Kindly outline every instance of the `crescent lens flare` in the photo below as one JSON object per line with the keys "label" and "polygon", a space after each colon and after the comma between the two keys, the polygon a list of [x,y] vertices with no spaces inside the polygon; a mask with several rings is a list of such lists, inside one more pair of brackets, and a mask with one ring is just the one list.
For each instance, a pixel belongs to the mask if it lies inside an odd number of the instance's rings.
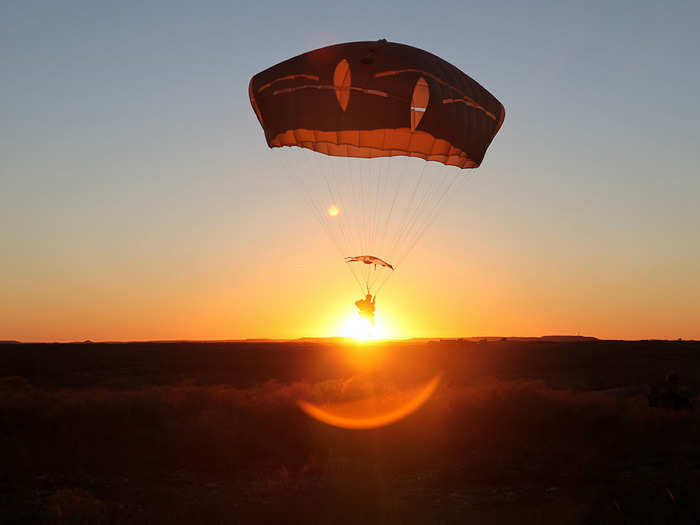
{"label": "crescent lens flare", "polygon": [[379,399],[373,398],[330,405],[316,405],[303,400],[297,402],[298,406],[308,415],[328,425],[349,429],[370,429],[388,425],[400,420],[412,413],[425,403],[432,396],[440,381],[440,375],[434,377],[431,381],[419,388],[411,391],[405,392],[394,399]]}
{"label": "crescent lens flare", "polygon": [[337,206],[333,205],[332,205],[327,209],[327,214],[331,217],[335,217],[339,215],[340,214],[340,210]]}

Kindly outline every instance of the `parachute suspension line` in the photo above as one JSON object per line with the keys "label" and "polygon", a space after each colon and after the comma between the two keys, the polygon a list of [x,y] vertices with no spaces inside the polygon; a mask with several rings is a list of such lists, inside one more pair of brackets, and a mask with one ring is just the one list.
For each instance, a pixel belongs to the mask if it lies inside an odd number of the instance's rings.
{"label": "parachute suspension line", "polygon": [[[393,173],[391,169],[389,169],[392,165],[390,157],[385,157],[379,161],[379,167],[383,182],[382,193],[380,200],[382,214],[378,217],[375,235],[377,239],[378,255],[381,257],[387,257],[385,246],[387,241],[387,231],[394,209],[397,198],[400,192],[400,186],[397,188],[397,182],[401,182],[403,178],[396,179],[392,177]],[[377,281],[387,274],[393,273],[393,270],[382,269],[379,273],[375,272],[373,284],[376,296],[376,287]],[[386,203],[391,199],[391,206],[387,207]],[[386,139],[386,130],[384,136]],[[390,264],[394,262],[389,260]]]}
{"label": "parachute suspension line", "polygon": [[[358,245],[362,245],[361,237],[361,233],[357,227],[357,197],[356,193],[355,182],[350,171],[350,165],[347,156],[347,144],[346,147],[346,155],[343,159],[342,163],[344,168],[341,177],[336,173],[336,180],[340,181],[344,178],[349,189],[346,193],[348,197],[349,206],[345,211],[345,217],[347,217],[350,229],[353,233],[354,240],[346,247],[352,251],[356,242]],[[355,254],[349,253],[345,253],[346,256]]]}
{"label": "parachute suspension line", "polygon": [[[343,210],[344,208],[344,203],[340,197],[340,192],[337,196],[333,191],[327,175],[326,170],[322,168],[321,172],[327,189],[331,200],[331,205],[340,205],[340,209]],[[343,238],[343,243],[347,246],[348,242],[347,238],[343,224],[342,216],[337,217],[337,221],[338,228]]]}
{"label": "parachute suspension line", "polygon": [[400,252],[392,251],[392,258],[397,260],[402,247],[410,242],[411,236],[416,228],[422,224],[421,220],[424,218],[423,214],[429,204],[433,202],[434,195],[438,194],[444,183],[449,173],[449,170],[440,170],[443,174],[442,178],[439,184],[433,184],[427,191],[423,193],[417,205],[414,209],[408,221],[406,228],[402,231],[401,236],[396,242],[396,249]]}
{"label": "parachute suspension line", "polygon": [[[380,177],[384,178],[385,173],[386,175],[388,160],[391,157],[387,157],[389,156],[377,159],[378,166],[380,174]],[[383,249],[384,239],[386,236],[386,222],[383,234],[380,236],[378,244],[381,252]],[[386,144],[387,130],[388,129],[384,128],[382,138],[381,149],[384,150]],[[378,254],[381,258],[386,255],[382,252]],[[377,226],[378,226],[377,230],[381,227],[380,224],[381,220],[379,220]],[[386,114],[386,107],[384,107],[384,114]],[[382,199],[380,202],[384,202]],[[391,212],[389,210],[389,215]],[[393,209],[393,202],[392,207]]]}
{"label": "parachute suspension line", "polygon": [[387,195],[390,188],[390,181],[385,169],[384,170],[386,164],[379,158],[377,162],[381,182],[380,193],[378,200],[379,208],[381,209],[381,213],[377,215],[377,220],[375,226],[374,235],[376,240],[377,246],[381,245],[382,238],[381,233],[381,228],[384,221],[383,220],[388,211],[386,208],[385,204],[387,200]]}
{"label": "parachute suspension line", "polygon": [[383,207],[379,205],[383,202],[382,198],[384,189],[384,174],[382,169],[382,163],[376,160],[372,163],[375,168],[376,185],[375,196],[374,213],[371,234],[371,242],[373,246],[377,245],[377,227],[380,221],[382,213],[384,212]]}
{"label": "parachute suspension line", "polygon": [[399,259],[401,264],[421,239],[426,232],[433,224],[439,215],[439,208],[440,204],[448,194],[455,182],[461,177],[458,173],[452,180],[441,196],[432,211],[428,220],[413,241]]}
{"label": "parachute suspension line", "polygon": [[416,226],[419,225],[424,217],[423,213],[426,209],[433,201],[435,195],[438,194],[444,183],[447,173],[441,169],[442,177],[438,183],[433,183],[427,191],[423,193],[421,198],[418,204],[415,208],[412,216],[407,227],[403,233],[404,236],[398,246],[400,250],[410,238]]}
{"label": "parachute suspension line", "polygon": [[[386,255],[380,250],[378,251],[377,235],[376,232],[381,224],[380,215],[382,212],[386,213],[386,206],[380,206],[380,202],[383,203],[380,199],[383,195],[384,185],[381,184],[384,174],[384,168],[388,165],[387,161],[388,157],[384,157],[384,160],[380,159],[368,159],[364,160],[366,169],[362,178],[362,182],[364,186],[364,194],[362,197],[367,211],[366,215],[368,220],[365,224],[364,228],[367,232],[366,241],[367,253],[372,252],[373,255]],[[375,265],[368,265],[363,270],[363,275],[369,292],[372,291],[378,278],[389,270],[378,270]],[[374,195],[372,196],[371,186],[374,186]]]}
{"label": "parachute suspension line", "polygon": [[[392,185],[396,188],[394,193],[391,205],[385,221],[381,244],[382,256],[385,255],[383,252],[387,238],[388,227],[396,202],[398,196],[400,192],[400,186],[404,179],[403,177],[399,177],[397,183]],[[385,169],[388,162],[385,162]],[[386,157],[387,160],[390,157]]]}
{"label": "parachute suspension line", "polygon": [[[376,193],[373,195],[371,190],[373,179],[373,165],[371,159],[367,159],[365,169],[361,173],[361,177],[363,189],[363,198],[366,208],[366,214],[365,235],[367,248],[368,252],[374,252],[371,236],[373,222],[376,211],[376,206],[373,206],[373,196],[376,198]],[[367,286],[371,290],[371,283],[374,273],[374,269],[373,265],[366,265],[365,271]]]}
{"label": "parachute suspension line", "polygon": [[436,190],[433,195],[440,195],[435,201],[431,195],[431,200],[427,202],[421,213],[425,212],[421,219],[416,223],[416,227],[407,240],[409,246],[398,259],[403,261],[417,243],[424,233],[432,224],[439,214],[443,200],[447,197],[456,181],[463,176],[460,170],[456,170],[454,174],[450,176],[449,172],[446,172],[440,184],[436,186]]}
{"label": "parachute suspension line", "polygon": [[[381,198],[383,194],[384,184],[383,172],[381,170],[382,164],[376,159],[372,159],[372,166],[373,168],[372,175],[374,179],[374,200],[371,229],[370,230],[370,242],[374,249],[378,246],[377,237],[377,226],[384,211]],[[377,278],[387,270],[385,269],[378,269],[375,264],[372,269],[370,280],[371,287],[374,287]],[[381,257],[383,254],[377,253],[376,255]]]}
{"label": "parachute suspension line", "polygon": [[[351,208],[346,209],[346,215],[351,223],[351,228],[356,234],[358,245],[360,252],[364,253],[365,249],[365,241],[363,237],[363,232],[360,226],[362,217],[360,217],[360,208],[361,202],[358,185],[357,176],[353,168],[352,161],[346,156],[345,159],[345,170],[344,177],[337,177],[338,181],[343,179],[351,181],[349,185],[351,189],[352,201]],[[358,280],[361,284],[362,293],[369,293],[369,288],[366,275],[362,268],[358,266],[357,273],[359,274]],[[348,264],[355,273],[354,264],[350,263]],[[353,249],[348,243],[347,249]],[[358,255],[354,253],[349,253],[345,255]],[[346,154],[348,146],[346,144]]]}
{"label": "parachute suspension line", "polygon": [[[376,168],[372,174],[376,180],[372,221],[370,229],[370,244],[379,256],[386,257],[382,249],[386,235],[380,233],[382,227],[382,223],[386,224],[384,216],[387,212],[386,207],[382,205],[385,201],[384,196],[386,188],[388,184],[386,171],[389,164],[389,156],[382,159],[372,159],[372,166]],[[370,272],[368,267],[368,287],[371,291],[376,285],[376,284],[389,270],[378,270],[376,265],[373,265]],[[398,189],[394,196],[394,203],[398,193]],[[383,135],[386,137],[386,130]]]}
{"label": "parachute suspension line", "polygon": [[402,263],[418,242],[433,223],[434,223],[438,216],[440,211],[440,206],[442,202],[449,193],[456,182],[463,177],[458,170],[451,179],[449,183],[440,196],[438,200],[433,207],[429,215],[429,220],[424,225],[406,251],[404,252],[399,260],[399,264]]}
{"label": "parachute suspension line", "polygon": [[[301,185],[305,188],[303,192],[307,200],[311,205],[315,217],[341,256],[344,257],[344,253],[332,228],[327,219],[324,210],[315,201],[312,196],[313,194],[308,188],[303,178],[300,174],[296,174]],[[312,152],[306,150],[306,165],[302,165],[302,172],[310,172],[316,176],[311,167],[317,168],[318,166],[314,161]],[[364,288],[353,267],[349,267],[350,272],[357,283],[362,292]]]}
{"label": "parachute suspension line", "polygon": [[412,193],[409,203],[406,208],[403,218],[400,222],[400,225],[398,231],[400,232],[395,241],[389,253],[393,255],[395,252],[399,241],[403,235],[403,231],[406,227],[411,208],[415,199],[418,189],[421,186],[425,172],[425,167],[427,166],[427,162],[423,164],[423,165]]}
{"label": "parachute suspension line", "polygon": [[[344,222],[347,218],[350,223],[350,230],[357,233],[357,228],[353,227],[352,224],[356,220],[353,218],[355,207],[351,202],[351,208],[348,208],[345,200],[343,200],[343,209],[339,218],[340,222]],[[353,264],[346,264],[349,268],[363,293],[365,292],[365,281],[362,279],[360,269],[356,269]],[[346,252],[352,244],[349,234],[346,239],[344,247]],[[335,181],[340,181],[344,179],[341,177],[336,173]],[[353,254],[345,253],[344,252],[343,257]],[[335,163],[333,163],[334,167]]]}
{"label": "parachute suspension line", "polygon": [[[362,249],[363,253],[368,252],[370,246],[368,236],[368,222],[369,215],[367,191],[366,187],[367,178],[366,174],[360,170],[357,172],[357,176],[360,186],[360,196],[362,207],[362,229],[364,245]],[[355,167],[352,159],[350,164]],[[365,272],[367,276],[369,272]]]}
{"label": "parachute suspension line", "polygon": [[[383,219],[384,226],[380,241],[378,244],[378,253],[387,258],[396,269],[395,261],[392,254],[392,250],[386,253],[385,248],[387,242],[393,240],[398,242],[400,238],[396,235],[396,231],[400,232],[410,216],[411,208],[420,187],[425,174],[426,162],[421,162],[420,172],[416,172],[416,182],[412,192],[410,201],[404,202],[403,219],[398,223],[396,228],[390,227],[391,223],[391,218],[398,202],[406,200],[398,197],[404,197],[402,189],[405,185],[404,180],[413,178],[411,173],[412,169],[416,165],[410,157],[405,159],[399,159],[407,165],[402,169],[393,170],[396,179],[395,183],[392,179],[393,194],[388,194],[392,201],[387,214]],[[375,295],[383,285],[392,275],[393,271],[387,270],[373,273],[371,286],[375,289]],[[389,166],[389,157],[386,157],[387,162],[384,163],[384,167]],[[400,160],[395,158],[394,165],[402,165],[396,161]],[[409,191],[412,186],[410,183],[407,187]],[[389,230],[392,230],[392,234],[388,236]]]}
{"label": "parachute suspension line", "polygon": [[[336,162],[332,163],[342,172],[338,175],[337,171],[335,179],[339,184],[345,183],[345,186],[350,188],[350,191],[343,191],[349,200],[349,207],[346,208],[342,219],[347,221],[354,238],[349,240],[346,246],[346,250],[356,251],[356,247],[362,244],[361,234],[359,227],[357,193],[355,189],[355,184],[347,156],[344,163],[346,171],[342,171],[342,167]],[[344,255],[356,255],[352,253],[347,253]]]}
{"label": "parachute suspension line", "polygon": [[[366,164],[365,177],[367,184],[367,204],[369,208],[369,222],[366,226],[367,246],[376,252],[375,231],[378,216],[380,212],[379,199],[380,188],[382,180],[381,175],[381,170],[376,168],[381,168],[381,163],[376,161],[379,159],[367,159]],[[374,266],[371,273],[368,267],[367,277],[368,289],[376,273],[376,266]],[[382,150],[386,142],[386,127],[383,132],[382,141]],[[374,181],[374,204],[371,203],[372,191],[371,190]],[[383,113],[387,113],[385,105]],[[382,254],[373,253],[373,255],[377,255],[381,256]]]}
{"label": "parachute suspension line", "polygon": [[[375,242],[378,247],[381,243],[380,228],[383,216],[387,211],[381,206],[382,213],[379,213],[380,205],[384,203],[385,199],[383,198],[386,190],[386,175],[383,168],[384,164],[381,159],[377,159],[376,163],[379,174],[377,197],[375,207],[377,214],[373,232],[373,242]],[[377,254],[380,256],[384,254]]]}
{"label": "parachute suspension line", "polygon": [[[367,164],[367,170],[362,175],[367,213],[366,235],[368,250],[370,251],[374,251],[374,246],[371,240],[371,233],[374,216],[376,209],[372,205],[374,196],[371,191],[372,181],[372,175],[371,164]],[[371,266],[368,265],[368,283],[372,275]]]}
{"label": "parachute suspension line", "polygon": [[[351,230],[354,232],[354,238],[353,243],[361,244],[361,233],[358,228],[357,225],[358,218],[356,209],[358,201],[354,178],[350,170],[351,166],[347,157],[347,145],[346,148],[346,154],[342,160],[343,170],[339,176],[341,179],[345,178],[348,183],[350,190],[349,194],[350,200],[349,208],[345,210]],[[355,255],[350,252],[345,255]]]}
{"label": "parachute suspension line", "polygon": [[325,218],[321,208],[312,197],[313,193],[309,191],[306,183],[301,175],[296,174],[299,182],[305,189],[303,192],[314,213],[314,215],[334,245],[341,254],[343,249],[341,249],[337,239]]}
{"label": "parachute suspension line", "polygon": [[[329,226],[325,220],[324,221],[323,213],[320,209],[317,204],[311,196],[311,192],[305,190],[304,192],[305,196],[313,211],[315,217],[334,245],[340,253],[343,253],[333,233],[329,228]],[[307,187],[302,177],[297,174],[297,178],[302,186]]]}
{"label": "parachute suspension line", "polygon": [[[376,202],[377,194],[375,185],[376,181],[374,170],[375,166],[370,160],[367,164],[364,176],[367,197],[368,217],[367,232],[368,246],[374,246],[372,243],[372,231],[374,219],[376,212]],[[373,187],[376,191],[371,191]]]}
{"label": "parachute suspension line", "polygon": [[[361,236],[362,242],[360,250],[363,253],[367,252],[368,247],[367,246],[366,229],[367,215],[366,202],[364,190],[364,178],[362,177],[362,173],[355,170],[354,159],[348,159],[350,170],[352,175],[352,179],[356,182],[358,194],[358,218],[361,225],[359,229]],[[366,282],[366,268],[362,266],[363,270],[363,274]]]}
{"label": "parachute suspension line", "polygon": [[[340,179],[345,179],[349,182],[352,198],[352,208],[347,210],[352,219],[353,229],[357,238],[357,245],[347,247],[353,251],[359,251],[364,253],[365,245],[363,236],[364,232],[362,228],[362,221],[364,217],[361,216],[360,209],[361,202],[360,197],[360,191],[358,186],[357,177],[353,169],[351,160],[346,156],[344,160],[345,167],[345,171]],[[357,271],[362,275],[362,268]],[[354,253],[350,253],[347,255],[359,255]],[[345,146],[346,154],[348,146]]]}
{"label": "parachute suspension line", "polygon": [[[395,268],[398,268],[405,260],[435,221],[439,215],[443,201],[451,194],[451,191],[457,181],[461,180],[464,176],[460,170],[456,170],[450,177],[448,172],[445,173],[440,184],[436,184],[437,191],[433,192],[433,196],[440,195],[433,203],[431,198],[426,200],[432,204],[423,207],[423,211],[428,211],[423,217],[427,220],[422,219],[417,223],[421,225],[415,231],[413,238],[409,236],[406,247],[402,252],[398,254],[395,263]],[[384,279],[379,282],[375,293],[377,293],[384,287],[392,273],[386,275]]]}

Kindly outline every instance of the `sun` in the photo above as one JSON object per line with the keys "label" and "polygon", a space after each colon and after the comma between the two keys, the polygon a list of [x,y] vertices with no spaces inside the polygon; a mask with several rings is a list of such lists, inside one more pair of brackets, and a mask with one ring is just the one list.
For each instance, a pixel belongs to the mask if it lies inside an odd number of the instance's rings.
{"label": "sun", "polygon": [[327,214],[331,217],[335,217],[339,215],[340,214],[340,210],[336,205],[332,205],[327,209]]}
{"label": "sun", "polygon": [[340,336],[354,339],[358,341],[368,341],[386,339],[389,334],[381,319],[376,316],[374,325],[367,319],[359,316],[357,313],[353,313],[350,317],[346,319],[341,329]]}

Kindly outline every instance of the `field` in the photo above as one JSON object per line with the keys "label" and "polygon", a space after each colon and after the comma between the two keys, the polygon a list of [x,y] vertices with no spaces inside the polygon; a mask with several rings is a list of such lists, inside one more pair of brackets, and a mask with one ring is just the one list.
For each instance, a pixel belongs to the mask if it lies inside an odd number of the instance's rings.
{"label": "field", "polygon": [[[361,345],[322,342],[5,344],[0,345],[0,523],[390,523],[567,524],[700,523],[700,417],[697,411],[650,407],[646,393],[672,371],[692,399],[700,389],[700,342],[540,341],[483,341],[425,341]],[[371,430],[350,430],[328,426],[305,415],[296,404],[301,399],[322,403],[396,392],[427,382],[438,373],[442,379],[433,396],[418,410],[393,425]]]}

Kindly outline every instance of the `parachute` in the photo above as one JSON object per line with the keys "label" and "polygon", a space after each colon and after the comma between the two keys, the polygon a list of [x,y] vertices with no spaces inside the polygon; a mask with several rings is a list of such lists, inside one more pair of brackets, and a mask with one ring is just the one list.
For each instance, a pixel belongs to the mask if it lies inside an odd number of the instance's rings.
{"label": "parachute", "polygon": [[362,262],[365,264],[371,264],[375,265],[375,270],[377,265],[389,268],[393,271],[394,267],[390,264],[383,260],[377,257],[369,255],[363,255],[359,256],[345,257],[346,262]]}
{"label": "parachute", "polygon": [[347,265],[363,292],[376,295],[431,225],[464,169],[478,167],[505,118],[504,106],[477,82],[446,61],[428,52],[407,45],[380,40],[338,44],[308,52],[280,63],[255,75],[249,83],[249,99],[270,147],[286,149],[283,171],[299,180],[295,184],[306,197],[308,205],[346,262],[361,262],[365,265]]}

